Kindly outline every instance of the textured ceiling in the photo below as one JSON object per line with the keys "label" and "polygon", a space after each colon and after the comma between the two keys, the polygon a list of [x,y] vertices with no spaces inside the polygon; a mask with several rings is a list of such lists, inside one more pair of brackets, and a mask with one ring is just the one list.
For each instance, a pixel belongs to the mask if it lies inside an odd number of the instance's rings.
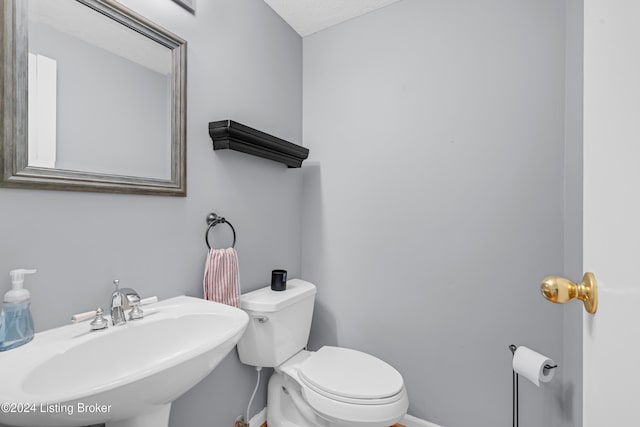
{"label": "textured ceiling", "polygon": [[303,37],[337,24],[364,14],[401,0],[264,0],[273,9],[296,31]]}

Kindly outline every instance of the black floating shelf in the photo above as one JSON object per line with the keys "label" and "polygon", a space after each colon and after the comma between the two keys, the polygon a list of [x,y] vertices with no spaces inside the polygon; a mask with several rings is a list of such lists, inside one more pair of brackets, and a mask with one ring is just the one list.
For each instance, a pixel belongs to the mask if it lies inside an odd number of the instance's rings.
{"label": "black floating shelf", "polygon": [[209,133],[213,141],[213,150],[229,149],[283,163],[291,168],[297,168],[301,167],[302,161],[308,157],[309,151],[308,149],[233,121],[231,120],[223,120],[209,123]]}

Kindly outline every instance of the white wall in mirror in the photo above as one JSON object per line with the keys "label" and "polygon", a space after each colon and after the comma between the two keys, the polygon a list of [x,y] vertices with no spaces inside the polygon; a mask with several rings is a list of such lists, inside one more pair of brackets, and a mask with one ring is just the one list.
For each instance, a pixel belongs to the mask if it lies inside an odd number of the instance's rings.
{"label": "white wall in mirror", "polygon": [[57,64],[55,60],[46,56],[29,53],[28,62],[28,85],[29,89],[28,132],[28,165],[47,168],[56,168],[56,163],[57,132],[56,128],[57,116],[56,112],[57,96]]}

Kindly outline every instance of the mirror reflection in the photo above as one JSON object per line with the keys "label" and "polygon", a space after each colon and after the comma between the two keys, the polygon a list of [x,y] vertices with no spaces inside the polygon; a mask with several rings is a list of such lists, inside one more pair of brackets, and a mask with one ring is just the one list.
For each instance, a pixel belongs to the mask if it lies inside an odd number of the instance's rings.
{"label": "mirror reflection", "polygon": [[49,168],[163,179],[171,179],[171,50],[95,11],[75,1],[63,0],[29,0],[28,21],[29,52],[28,67],[29,116],[28,165]]}

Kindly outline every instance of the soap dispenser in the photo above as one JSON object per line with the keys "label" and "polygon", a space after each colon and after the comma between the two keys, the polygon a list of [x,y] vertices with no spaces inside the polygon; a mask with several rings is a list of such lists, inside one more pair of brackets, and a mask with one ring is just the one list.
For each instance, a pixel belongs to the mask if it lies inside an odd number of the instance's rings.
{"label": "soap dispenser", "polygon": [[30,309],[30,296],[29,291],[23,288],[24,279],[24,275],[36,273],[36,270],[17,269],[11,271],[10,275],[12,279],[12,289],[5,294],[4,299],[4,303],[0,317],[0,352],[15,348],[27,343],[33,339],[34,333],[33,322]]}

